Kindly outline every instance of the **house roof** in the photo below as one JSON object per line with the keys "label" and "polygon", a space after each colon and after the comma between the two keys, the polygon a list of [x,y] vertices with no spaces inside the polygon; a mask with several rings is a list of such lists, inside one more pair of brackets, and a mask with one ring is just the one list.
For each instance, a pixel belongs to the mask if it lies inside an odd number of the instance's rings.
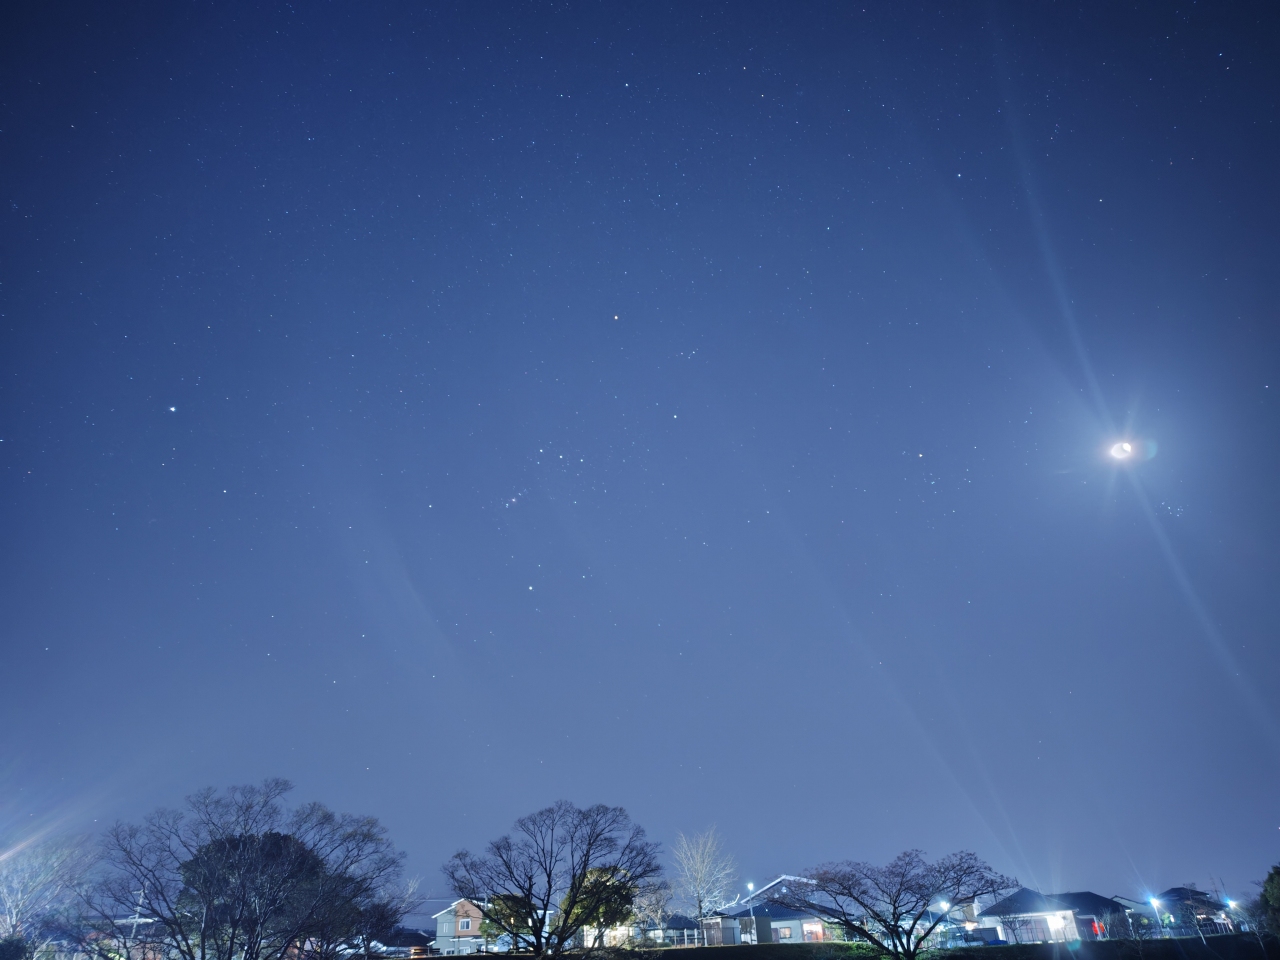
{"label": "house roof", "polygon": [[1077,914],[1085,916],[1101,917],[1110,914],[1125,914],[1125,907],[1117,901],[1088,891],[1082,892],[1054,894],[1050,899],[1065,904]]}
{"label": "house roof", "polygon": [[698,923],[693,919],[685,915],[679,914],[671,914],[664,921],[662,928],[669,930],[694,930],[698,929]]}
{"label": "house roof", "polygon": [[418,946],[425,947],[429,946],[434,937],[434,931],[427,931],[398,927],[387,936],[377,941],[384,946],[391,948],[401,948]]}
{"label": "house roof", "polygon": [[1194,902],[1201,903],[1215,910],[1223,910],[1227,906],[1208,893],[1194,888],[1184,887],[1173,887],[1159,894],[1156,899],[1164,903],[1181,903]]}
{"label": "house roof", "polygon": [[995,917],[1039,913],[1047,913],[1056,912],[1066,908],[1061,906],[1051,905],[1043,894],[1027,888],[1020,888],[1018,891],[986,908],[977,915]]}
{"label": "house roof", "polygon": [[772,920],[790,920],[813,916],[813,914],[798,911],[775,904],[767,902],[734,910],[728,908],[720,913],[726,916],[739,919],[746,918],[753,916],[762,919],[766,918]]}
{"label": "house roof", "polygon": [[432,919],[437,919],[447,914],[453,913],[458,904],[466,902],[470,904],[470,901],[463,898],[452,902],[451,904],[444,909],[432,915]]}
{"label": "house roof", "polygon": [[740,899],[735,899],[734,904],[740,903],[746,905],[753,902],[760,903],[768,901],[772,895],[770,892],[773,888],[781,885],[782,892],[786,891],[785,884],[789,881],[796,881],[803,882],[803,878],[795,876],[782,874],[772,881],[755,890],[747,896]]}
{"label": "house roof", "polygon": [[981,911],[979,917],[999,917],[1067,911],[1086,916],[1103,916],[1113,913],[1125,913],[1125,908],[1119,902],[1087,891],[1082,892],[1045,895],[1027,888],[1021,888],[1013,894]]}

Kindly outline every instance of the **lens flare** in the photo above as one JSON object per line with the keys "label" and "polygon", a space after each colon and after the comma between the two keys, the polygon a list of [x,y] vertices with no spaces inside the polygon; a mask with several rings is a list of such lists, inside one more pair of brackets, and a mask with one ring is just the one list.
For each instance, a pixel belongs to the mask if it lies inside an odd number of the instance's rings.
{"label": "lens flare", "polygon": [[1134,450],[1133,445],[1125,440],[1114,444],[1110,449],[1110,455],[1117,460],[1123,460],[1128,459],[1133,456]]}

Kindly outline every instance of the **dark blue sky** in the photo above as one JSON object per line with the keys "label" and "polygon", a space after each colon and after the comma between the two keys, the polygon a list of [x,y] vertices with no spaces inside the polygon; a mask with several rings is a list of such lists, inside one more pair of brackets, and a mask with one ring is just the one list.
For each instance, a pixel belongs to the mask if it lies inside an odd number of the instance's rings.
{"label": "dark blue sky", "polygon": [[[198,788],[287,775],[303,797],[382,817],[434,892],[445,856],[499,835],[515,817],[558,798],[622,804],[662,842],[716,823],[750,880],[836,858],[972,848],[1032,886],[1126,894],[1218,878],[1239,895],[1279,857],[1277,358],[1280,21],[1272,4],[462,5],[46,4],[6,14],[0,49],[0,509],[3,705],[0,709],[0,830],[75,829],[140,814]],[[1118,464],[1106,452],[1129,439],[1143,455]]]}

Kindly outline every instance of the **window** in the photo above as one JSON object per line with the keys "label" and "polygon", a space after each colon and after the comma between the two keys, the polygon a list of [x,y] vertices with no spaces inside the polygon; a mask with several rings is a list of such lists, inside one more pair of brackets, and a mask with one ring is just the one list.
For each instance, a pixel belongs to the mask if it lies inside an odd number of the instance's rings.
{"label": "window", "polygon": [[819,922],[804,922],[802,925],[803,939],[807,942],[819,941],[823,940],[823,925]]}
{"label": "window", "polygon": [[459,929],[465,931],[469,931],[471,928],[471,918],[464,918],[459,921]]}
{"label": "window", "polygon": [[788,926],[776,928],[777,935],[779,940],[791,939],[792,935],[792,928]]}

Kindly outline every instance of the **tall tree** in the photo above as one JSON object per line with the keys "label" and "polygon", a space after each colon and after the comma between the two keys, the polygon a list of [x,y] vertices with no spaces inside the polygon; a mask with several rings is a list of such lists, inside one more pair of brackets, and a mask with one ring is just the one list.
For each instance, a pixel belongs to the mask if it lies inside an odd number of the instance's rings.
{"label": "tall tree", "polygon": [[581,810],[565,800],[516,821],[513,832],[490,843],[482,856],[461,849],[442,867],[453,893],[474,903],[491,926],[527,946],[536,957],[557,957],[573,946],[584,926],[591,926],[615,916],[625,916],[638,887],[661,873],[656,844],[646,840],[644,829],[632,822],[623,808],[598,805]]}
{"label": "tall tree", "polygon": [[102,849],[102,875],[84,900],[89,913],[83,945],[98,957],[170,957],[179,960],[271,960],[319,954],[321,958],[361,949],[371,921],[380,928],[395,926],[407,907],[397,891],[402,860],[375,819],[335,814],[316,802],[287,810],[280,801],[292,786],[285,780],[266,780],[261,787],[235,787],[221,795],[210,789],[191,796],[181,810],[157,810],[140,825],[117,824],[107,832]]}
{"label": "tall tree", "polygon": [[0,941],[6,941],[11,952],[21,949],[30,954],[37,954],[65,924],[67,914],[75,902],[77,887],[91,867],[92,857],[83,838],[54,838],[15,843],[0,851]]}
{"label": "tall tree", "polygon": [[926,861],[921,851],[912,850],[902,853],[885,867],[851,861],[828,864],[809,871],[806,878],[792,881],[769,899],[785,907],[814,915],[840,927],[853,938],[866,941],[884,955],[907,960],[915,960],[933,934],[953,912],[986,895],[997,896],[1016,886],[1015,880],[997,874],[972,852],[957,852],[933,862]]}
{"label": "tall tree", "polygon": [[1280,936],[1280,863],[1271,868],[1266,878],[1259,884],[1260,894],[1252,904],[1258,928],[1274,936]]}
{"label": "tall tree", "polygon": [[689,837],[679,833],[672,849],[677,895],[686,903],[696,919],[704,918],[729,902],[731,889],[736,877],[736,866],[732,857],[724,851],[719,837],[713,827],[702,833]]}

